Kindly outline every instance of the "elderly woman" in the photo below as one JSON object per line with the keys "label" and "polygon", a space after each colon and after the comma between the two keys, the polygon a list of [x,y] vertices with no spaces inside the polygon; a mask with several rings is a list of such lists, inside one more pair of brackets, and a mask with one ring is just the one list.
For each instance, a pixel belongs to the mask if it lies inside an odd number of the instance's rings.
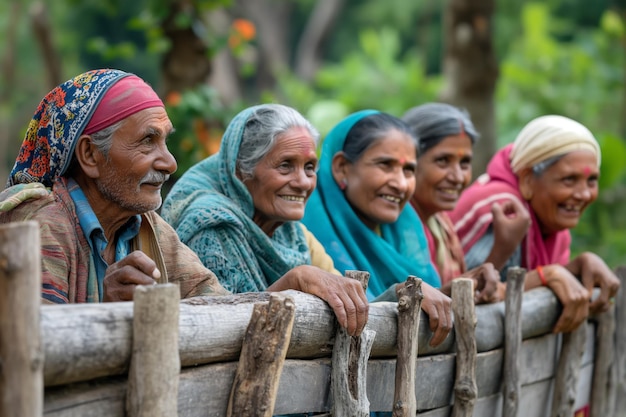
{"label": "elderly woman", "polygon": [[[524,206],[530,215],[531,226],[518,245],[515,232],[510,235],[510,245],[517,247],[505,266],[519,265],[531,271],[527,276],[526,288],[544,285],[549,286],[561,300],[571,298],[572,302],[564,304],[564,310],[555,327],[554,331],[569,331],[585,320],[589,312],[606,310],[619,287],[619,281],[603,261],[593,253],[584,253],[570,260],[570,229],[576,226],[585,208],[597,198],[600,161],[600,149],[592,133],[580,123],[562,116],[550,115],[536,118],[524,127],[514,142],[500,150],[489,163],[487,173],[483,175],[463,193],[450,215],[466,255],[465,259],[469,268],[484,261],[492,250],[497,233],[494,223],[493,205],[514,201]],[[595,285],[601,288],[600,296],[589,305],[590,292]],[[553,285],[553,280],[566,283]]]}
{"label": "elderly woman", "polygon": [[413,209],[405,207],[415,188],[416,152],[416,139],[408,126],[400,120],[387,114],[371,110],[365,110],[350,115],[333,128],[324,141],[318,175],[318,186],[307,207],[303,222],[312,230],[331,256],[340,271],[355,269],[370,271],[368,298],[380,297],[386,299],[395,296],[396,285],[405,281],[410,274],[423,279],[424,300],[422,307],[429,316],[431,329],[436,333],[430,343],[434,346],[444,339],[451,325],[450,299],[437,289],[441,286],[439,277],[430,260],[427,244],[420,221]]}
{"label": "elderly woman", "polygon": [[[478,135],[467,112],[445,103],[427,103],[408,110],[402,118],[412,129],[418,139],[418,163],[416,171],[416,188],[411,200],[411,204],[417,212],[424,225],[432,262],[436,267],[444,284],[459,276],[467,270],[464,258],[464,253],[447,211],[454,209],[462,191],[469,185],[472,175],[472,149]],[[522,205],[514,199],[501,204],[493,204],[492,209],[496,233],[494,246],[484,262],[491,262],[498,270],[502,267],[526,232],[529,224],[529,217]],[[510,242],[515,243],[512,248]]]}
{"label": "elderly woman", "polygon": [[304,291],[314,294],[327,301],[336,312],[339,322],[352,333],[359,333],[367,320],[368,303],[360,282],[341,278],[321,246],[298,220],[303,217],[305,204],[315,187],[317,166],[316,145],[319,134],[295,109],[275,104],[266,104],[245,109],[233,119],[225,132],[219,152],[192,167],[178,180],[165,200],[161,214],[175,229],[182,241],[196,252],[206,267],[212,270],[225,288],[236,293],[285,289],[281,282],[297,282]]}

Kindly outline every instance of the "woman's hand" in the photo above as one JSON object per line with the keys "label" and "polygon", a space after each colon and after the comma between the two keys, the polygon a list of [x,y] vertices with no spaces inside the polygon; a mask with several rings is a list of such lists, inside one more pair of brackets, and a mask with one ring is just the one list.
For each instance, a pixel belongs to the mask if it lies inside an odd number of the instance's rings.
{"label": "woman's hand", "polygon": [[451,299],[439,290],[423,282],[422,287],[423,298],[421,308],[429,317],[429,328],[433,332],[433,336],[429,344],[434,347],[438,345],[444,341],[452,328]]}
{"label": "woman's hand", "polygon": [[[588,317],[590,292],[586,289],[570,271],[561,265],[554,264],[543,266],[543,273],[548,286],[555,294],[563,306],[563,310],[553,330],[555,333],[562,332],[566,333],[575,330]],[[529,289],[542,285],[538,273],[536,269],[527,274],[525,285],[525,290]]]}
{"label": "woman's hand", "polygon": [[494,267],[492,263],[485,263],[466,272],[461,276],[474,280],[475,296],[475,304],[492,303],[502,301],[503,299],[500,283],[500,276],[498,272]]}
{"label": "woman's hand", "polygon": [[345,328],[350,335],[355,336],[360,335],[368,320],[369,304],[361,283],[357,280],[335,275],[311,265],[303,265],[292,269],[268,288],[267,291],[280,291],[290,289],[297,290],[317,296],[328,303],[334,312],[340,325]]}
{"label": "woman's hand", "polygon": [[494,203],[491,208],[491,212],[493,217],[494,239],[494,244],[490,254],[486,261],[493,263],[496,269],[502,268],[526,235],[531,222],[529,213],[522,203],[516,199],[512,199],[501,203]]}
{"label": "woman's hand", "polygon": [[591,294],[594,287],[600,287],[600,294],[597,299],[591,302],[590,309],[592,313],[604,312],[608,310],[611,305],[612,298],[617,294],[621,282],[601,258],[595,254],[590,252],[581,253],[565,267],[569,270],[581,280],[582,284]]}

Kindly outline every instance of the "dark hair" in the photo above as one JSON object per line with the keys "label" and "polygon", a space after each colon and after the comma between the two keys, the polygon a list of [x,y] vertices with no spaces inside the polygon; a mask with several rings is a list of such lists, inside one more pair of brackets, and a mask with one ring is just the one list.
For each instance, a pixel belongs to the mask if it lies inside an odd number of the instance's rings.
{"label": "dark hair", "polygon": [[399,119],[386,113],[374,113],[363,118],[356,123],[350,130],[347,135],[344,143],[343,150],[346,159],[352,162],[356,162],[366,150],[379,140],[385,137],[388,132],[392,130],[397,130],[406,134],[412,139],[417,150],[417,139],[410,126]]}
{"label": "dark hair", "polygon": [[420,154],[422,154],[439,143],[448,136],[454,135],[458,135],[464,132],[470,139],[473,145],[479,137],[471,120],[467,111],[445,103],[437,103],[433,102],[414,107],[410,109],[402,116],[402,120],[409,124],[415,134],[418,138],[418,149]]}

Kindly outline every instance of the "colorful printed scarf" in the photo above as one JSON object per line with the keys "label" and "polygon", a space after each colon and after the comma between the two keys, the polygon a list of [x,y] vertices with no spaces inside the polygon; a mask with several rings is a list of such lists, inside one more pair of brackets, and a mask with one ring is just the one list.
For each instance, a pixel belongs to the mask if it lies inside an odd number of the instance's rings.
{"label": "colorful printed scarf", "polygon": [[175,229],[182,240],[198,254],[206,267],[212,270],[227,289],[234,292],[253,292],[262,291],[295,266],[312,263],[302,228],[298,222],[286,222],[277,228],[270,238],[252,219],[255,210],[252,198],[244,184],[236,176],[236,162],[246,122],[258,106],[241,111],[230,123],[225,133],[218,153],[205,159],[191,168],[178,180],[165,200],[161,214]]}
{"label": "colorful printed scarf", "polygon": [[365,110],[350,115],[333,128],[323,142],[317,186],[307,204],[303,221],[307,227],[323,245],[328,253],[333,259],[336,268],[343,274],[347,270],[361,270],[370,272],[368,296],[371,299],[380,295],[392,285],[405,281],[409,275],[415,275],[434,287],[440,287],[440,280],[431,262],[422,224],[412,207],[406,206],[395,223],[380,225],[380,235],[368,228],[358,217],[346,199],[332,175],[332,157],[343,148],[346,137],[351,128],[361,119],[378,111]]}
{"label": "colorful printed scarf", "polygon": [[17,184],[39,182],[50,188],[55,179],[65,173],[71,161],[76,143],[89,121],[96,108],[109,88],[120,79],[132,74],[117,70],[102,69],[89,71],[67,81],[55,88],[42,99],[29,125],[14,166],[11,172],[6,187]]}
{"label": "colorful printed scarf", "polygon": [[449,283],[455,278],[459,277],[466,271],[466,267],[463,250],[455,231],[453,225],[446,212],[438,212],[429,218],[425,226],[425,232],[429,247],[431,260],[438,270],[441,279],[442,285]]}
{"label": "colorful printed scarf", "polygon": [[513,144],[509,144],[494,155],[487,168],[487,173],[478,178],[474,183],[463,192],[454,210],[448,214],[453,222],[465,253],[483,236],[492,222],[491,207],[493,203],[516,199],[524,205],[531,215],[531,226],[522,242],[522,267],[529,269],[534,269],[538,266],[556,263],[564,265],[569,262],[571,237],[568,229],[543,237],[535,214],[529,205],[521,196],[518,179],[511,169],[510,156]]}

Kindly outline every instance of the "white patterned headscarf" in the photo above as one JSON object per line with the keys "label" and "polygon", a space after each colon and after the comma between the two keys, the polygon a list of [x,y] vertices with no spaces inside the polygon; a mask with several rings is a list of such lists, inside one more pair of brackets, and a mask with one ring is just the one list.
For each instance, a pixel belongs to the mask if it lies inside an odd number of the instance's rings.
{"label": "white patterned headscarf", "polygon": [[596,155],[598,167],[601,161],[601,153],[599,145],[590,130],[578,122],[560,115],[546,115],[534,119],[527,124],[518,135],[514,142],[511,154],[511,168],[515,174],[523,169],[528,168],[557,155],[562,155],[579,150],[589,150]]}

